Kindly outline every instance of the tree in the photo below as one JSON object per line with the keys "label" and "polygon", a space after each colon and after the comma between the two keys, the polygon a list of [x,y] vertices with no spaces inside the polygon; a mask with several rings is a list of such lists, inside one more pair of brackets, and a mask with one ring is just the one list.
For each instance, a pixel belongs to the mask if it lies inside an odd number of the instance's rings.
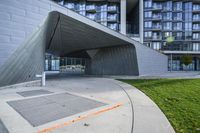
{"label": "tree", "polygon": [[186,66],[187,66],[192,63],[192,56],[187,54],[188,55],[183,55],[181,58],[182,63]]}

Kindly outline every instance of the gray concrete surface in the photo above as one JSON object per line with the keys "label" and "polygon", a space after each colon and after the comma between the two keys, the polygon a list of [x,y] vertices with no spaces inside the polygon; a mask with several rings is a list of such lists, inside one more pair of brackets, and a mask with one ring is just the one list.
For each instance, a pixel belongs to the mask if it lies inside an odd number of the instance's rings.
{"label": "gray concrete surface", "polygon": [[106,104],[96,101],[85,98],[78,96],[66,93],[63,93],[59,94],[52,95],[46,96],[44,96],[33,98],[21,100],[13,101],[9,101],[8,104],[12,107],[28,121],[33,126],[39,126],[43,124],[63,118],[76,114],[90,110],[101,106],[105,106]]}
{"label": "gray concrete surface", "polygon": [[2,121],[0,119],[0,133],[9,133],[7,129],[4,125]]}
{"label": "gray concrete surface", "polygon": [[[64,133],[68,132],[73,133],[95,133],[115,133],[130,133],[133,126],[133,133],[174,133],[173,129],[164,115],[160,110],[148,97],[138,90],[131,86],[112,79],[103,78],[83,77],[78,77],[74,76],[66,77],[62,76],[59,78],[55,76],[55,78],[51,77],[51,78],[47,80],[47,86],[42,88],[34,84],[32,87],[31,85],[25,86],[19,86],[15,88],[9,88],[0,90],[0,117],[4,123],[10,133],[34,133],[40,130],[53,127],[58,124],[62,124],[79,117],[86,115],[109,108],[118,103],[122,103],[122,106],[102,113],[98,115],[95,115],[53,130],[52,133]],[[7,102],[12,101],[23,100],[27,101],[31,98],[40,98],[44,96],[53,96],[56,94],[61,94],[63,93],[67,93],[78,96],[108,104],[105,106],[98,107],[81,113],[77,112],[74,114],[57,120],[51,121],[40,126],[34,127],[16,111],[12,107],[7,104]],[[47,90],[55,93],[50,94],[46,94],[38,96],[27,97],[23,97],[15,93],[21,91],[35,90],[39,90],[41,89]],[[48,112],[50,113],[57,108],[54,108]],[[55,102],[62,101],[63,98],[61,98]],[[133,111],[132,108],[132,103],[133,105]],[[127,93],[129,96],[128,98]]]}
{"label": "gray concrete surface", "polygon": [[47,94],[53,93],[52,92],[45,90],[41,89],[39,90],[26,91],[16,92],[16,93],[24,97],[34,96],[38,95]]}

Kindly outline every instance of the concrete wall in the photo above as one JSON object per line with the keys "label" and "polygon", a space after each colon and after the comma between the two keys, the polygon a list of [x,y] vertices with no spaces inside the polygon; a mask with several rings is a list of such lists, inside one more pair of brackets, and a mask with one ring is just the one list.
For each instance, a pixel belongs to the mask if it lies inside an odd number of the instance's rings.
{"label": "concrete wall", "polygon": [[136,52],[134,47],[130,45],[126,45],[128,46],[122,46],[114,47],[99,49],[91,58],[86,64],[87,65],[86,70],[86,74],[99,75],[139,75],[138,70],[138,66],[136,56]]}

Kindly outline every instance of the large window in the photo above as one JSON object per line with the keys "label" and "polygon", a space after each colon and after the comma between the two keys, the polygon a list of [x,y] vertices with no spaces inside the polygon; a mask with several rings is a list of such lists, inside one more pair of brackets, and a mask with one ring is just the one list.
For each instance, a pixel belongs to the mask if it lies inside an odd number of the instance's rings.
{"label": "large window", "polygon": [[172,1],[168,1],[164,3],[163,6],[163,10],[167,10],[171,11],[172,9]]}
{"label": "large window", "polygon": [[193,16],[193,20],[200,20],[200,14],[194,14]]}
{"label": "large window", "polygon": [[163,13],[163,19],[166,20],[172,20],[172,12],[166,12],[168,13]]}
{"label": "large window", "polygon": [[106,21],[107,19],[107,12],[100,12],[98,13],[97,14],[97,20],[102,21]]}
{"label": "large window", "polygon": [[151,18],[152,16],[152,11],[147,11],[149,12],[144,12],[144,17],[147,18]]}
{"label": "large window", "polygon": [[158,50],[162,49],[161,48],[161,43],[159,42],[153,42],[152,45],[153,49]]}
{"label": "large window", "polygon": [[173,5],[173,10],[178,11],[178,10],[182,10],[182,2],[174,2]]}
{"label": "large window", "polygon": [[183,38],[183,33],[181,32],[174,32],[173,35],[175,38],[175,40],[182,40]]}
{"label": "large window", "polygon": [[192,31],[192,22],[185,22],[185,31]]}
{"label": "large window", "polygon": [[144,7],[147,8],[152,8],[152,1],[150,0],[145,0],[144,3]]}
{"label": "large window", "polygon": [[166,30],[172,30],[172,22],[164,22],[163,25],[163,29]]}
{"label": "large window", "polygon": [[173,30],[182,30],[182,22],[176,22],[178,23],[173,23]]}
{"label": "large window", "polygon": [[200,33],[193,33],[193,39],[196,40],[200,40]]}
{"label": "large window", "polygon": [[200,43],[193,43],[193,51],[200,51]]}
{"label": "large window", "polygon": [[193,6],[193,10],[196,11],[196,10],[200,10],[200,4],[194,4]]}
{"label": "large window", "polygon": [[192,11],[192,2],[186,2],[184,5],[184,10],[187,11]]}
{"label": "large window", "polygon": [[150,31],[146,32],[144,32],[144,35],[145,39],[151,39],[152,37],[152,32]]}
{"label": "large window", "polygon": [[182,20],[182,13],[178,12],[179,13],[174,13],[173,15],[173,19],[176,20]]}
{"label": "large window", "polygon": [[200,23],[198,24],[193,24],[193,30],[200,30]]}
{"label": "large window", "polygon": [[151,29],[152,27],[152,21],[146,21],[144,24],[145,29]]}

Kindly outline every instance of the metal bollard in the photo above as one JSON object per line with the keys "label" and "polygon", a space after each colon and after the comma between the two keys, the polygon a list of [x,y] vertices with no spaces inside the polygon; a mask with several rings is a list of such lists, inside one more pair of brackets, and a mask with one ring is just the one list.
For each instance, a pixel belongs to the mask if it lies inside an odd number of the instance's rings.
{"label": "metal bollard", "polygon": [[45,72],[42,72],[42,75],[40,75],[36,74],[37,79],[38,78],[41,78],[41,86],[45,86],[46,85],[45,80],[46,82],[46,76]]}

